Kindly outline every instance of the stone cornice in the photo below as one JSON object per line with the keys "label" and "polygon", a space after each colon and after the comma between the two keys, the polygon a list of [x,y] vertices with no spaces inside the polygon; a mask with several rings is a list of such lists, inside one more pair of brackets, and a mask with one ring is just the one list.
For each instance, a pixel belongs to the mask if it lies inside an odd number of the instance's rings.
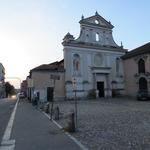
{"label": "stone cornice", "polygon": [[[81,24],[86,24],[97,27],[102,27],[112,29],[114,26],[109,22],[97,13],[96,15],[95,13],[95,15],[84,19],[82,18],[83,19],[78,22]],[[100,24],[98,24],[90,23],[89,20],[96,20],[94,19],[103,21],[106,25],[107,26],[104,26]]]}
{"label": "stone cornice", "polygon": [[97,45],[92,43],[88,43],[78,42],[73,41],[69,42],[64,42],[62,43],[64,47],[65,46],[76,47],[81,48],[85,48],[94,49],[101,50],[104,49],[102,50],[112,51],[126,53],[127,51],[127,49],[124,49],[120,47],[109,46],[101,45]]}
{"label": "stone cornice", "polygon": [[109,26],[99,25],[88,22],[83,22],[85,21],[80,22],[82,21],[78,22],[82,25],[86,26],[99,28],[112,29],[113,27],[114,26]]}

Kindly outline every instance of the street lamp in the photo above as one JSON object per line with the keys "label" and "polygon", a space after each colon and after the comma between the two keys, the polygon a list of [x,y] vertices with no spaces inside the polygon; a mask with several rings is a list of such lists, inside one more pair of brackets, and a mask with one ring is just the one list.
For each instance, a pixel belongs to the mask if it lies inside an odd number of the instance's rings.
{"label": "street lamp", "polygon": [[[60,80],[60,75],[55,74],[51,74],[50,77],[51,80],[52,78],[53,82],[53,94],[55,98],[55,93],[56,87],[55,86],[56,80]],[[52,97],[51,109],[51,113],[50,111],[51,116],[50,117],[52,121],[53,111],[54,99]]]}
{"label": "street lamp", "polygon": [[76,126],[75,124],[77,130],[77,102],[76,89],[77,88],[76,85],[77,87],[76,82],[77,82],[75,77],[74,76],[73,80],[72,84],[73,82],[73,89],[75,93],[74,97],[75,103],[75,120]]}

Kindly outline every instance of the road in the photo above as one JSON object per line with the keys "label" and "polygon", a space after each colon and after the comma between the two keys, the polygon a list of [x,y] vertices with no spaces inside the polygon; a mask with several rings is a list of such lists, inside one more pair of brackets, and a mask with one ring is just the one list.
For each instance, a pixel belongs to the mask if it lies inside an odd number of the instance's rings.
{"label": "road", "polygon": [[7,126],[8,122],[10,118],[10,116],[12,112],[16,102],[16,99],[10,99],[12,98],[7,99],[0,99],[0,144],[5,130]]}
{"label": "road", "polygon": [[[0,150],[42,150],[40,149],[49,150],[81,150],[79,149],[85,150],[80,142],[64,132],[64,131],[59,129],[53,122],[49,120],[49,115],[47,115],[43,113],[34,107],[24,99],[20,100],[12,100],[9,99],[5,100],[1,100],[0,105],[0,113],[1,117],[0,121],[1,137],[1,141]],[[5,130],[5,135],[4,133]]]}

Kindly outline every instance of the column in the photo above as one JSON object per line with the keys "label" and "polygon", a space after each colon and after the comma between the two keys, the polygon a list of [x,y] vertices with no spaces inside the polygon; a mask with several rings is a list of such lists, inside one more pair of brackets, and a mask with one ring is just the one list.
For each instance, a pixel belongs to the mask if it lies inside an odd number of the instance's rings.
{"label": "column", "polygon": [[106,94],[107,92],[106,97],[111,97],[112,93],[111,95],[111,89],[110,76],[109,74],[106,74],[106,86],[107,84],[106,90]]}

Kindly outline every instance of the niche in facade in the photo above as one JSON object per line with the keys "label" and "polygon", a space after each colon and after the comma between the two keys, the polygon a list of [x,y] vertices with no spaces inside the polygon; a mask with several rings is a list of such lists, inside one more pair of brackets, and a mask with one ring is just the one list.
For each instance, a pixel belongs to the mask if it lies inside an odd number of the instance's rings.
{"label": "niche in facade", "polygon": [[78,54],[74,54],[73,57],[73,74],[75,75],[79,75],[80,73],[80,69],[81,71],[80,66],[80,56]]}

